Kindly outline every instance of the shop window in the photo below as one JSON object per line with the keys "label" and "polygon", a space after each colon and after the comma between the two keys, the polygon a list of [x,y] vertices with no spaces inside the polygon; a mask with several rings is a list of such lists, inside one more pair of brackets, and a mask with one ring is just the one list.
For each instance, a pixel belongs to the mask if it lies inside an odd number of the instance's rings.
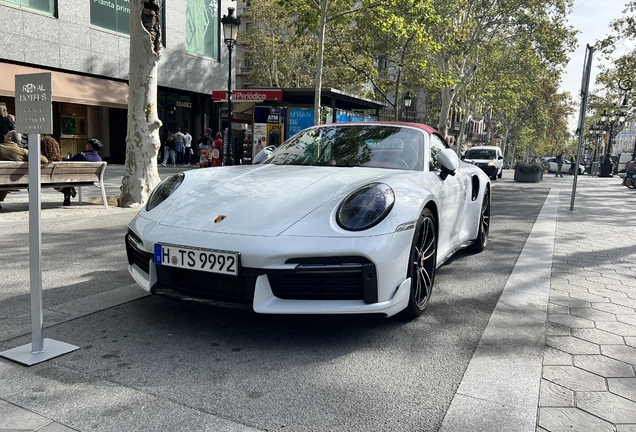
{"label": "shop window", "polygon": [[187,53],[217,60],[219,59],[219,36],[220,32],[219,9],[219,4],[218,0],[186,0],[186,49]]}
{"label": "shop window", "polygon": [[0,4],[6,4],[17,7],[23,9],[35,11],[43,13],[49,15],[55,16],[56,12],[56,0],[0,0]]}
{"label": "shop window", "polygon": [[60,127],[61,137],[88,137],[87,116],[87,111],[86,106],[75,104],[70,104],[60,103]]}
{"label": "shop window", "polygon": [[[130,0],[96,0],[90,2],[90,13],[91,25],[97,27],[117,33],[125,35],[130,35]],[[164,1],[160,0],[160,14],[162,18],[161,22],[162,42],[165,47],[165,40],[164,36],[165,31],[164,10]]]}

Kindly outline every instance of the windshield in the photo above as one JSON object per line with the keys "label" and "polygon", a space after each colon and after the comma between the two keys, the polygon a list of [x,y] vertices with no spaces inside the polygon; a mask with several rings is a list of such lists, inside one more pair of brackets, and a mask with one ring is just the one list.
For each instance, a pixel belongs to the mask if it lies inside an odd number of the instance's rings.
{"label": "windshield", "polygon": [[489,160],[496,159],[496,154],[495,150],[483,149],[470,149],[466,154],[465,158],[472,159],[485,159]]}
{"label": "windshield", "polygon": [[423,134],[417,130],[398,126],[373,124],[365,125],[346,125],[338,124],[306,129],[298,133],[281,145],[261,163],[264,164],[323,166],[356,167],[361,166],[365,167],[388,168],[410,170],[422,170],[423,164]]}

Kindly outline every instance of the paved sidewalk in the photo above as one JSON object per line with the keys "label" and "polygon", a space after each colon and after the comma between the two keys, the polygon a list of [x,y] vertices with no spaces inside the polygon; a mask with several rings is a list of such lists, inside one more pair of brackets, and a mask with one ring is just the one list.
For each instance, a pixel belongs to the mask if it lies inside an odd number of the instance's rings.
{"label": "paved sidewalk", "polygon": [[[557,432],[564,431],[599,431],[636,432],[636,224],[630,221],[636,202],[636,191],[621,186],[619,178],[579,177],[574,211],[569,211],[572,178],[557,179],[547,175],[540,184],[528,184],[528,187],[553,188],[529,240],[518,264],[519,268],[534,277],[537,282],[527,287],[538,300],[532,303],[536,308],[531,314],[536,321],[524,335],[529,350],[522,353],[508,351],[506,345],[491,345],[506,340],[485,330],[482,343],[501,352],[498,378],[485,375],[480,383],[478,374],[471,375],[470,364],[458,391],[459,396],[483,410],[472,413],[479,421],[479,429],[468,427],[468,412],[459,413],[466,423],[447,424],[447,430],[514,431],[529,430]],[[74,430],[0,399],[0,431],[10,430],[56,432]],[[98,189],[84,192],[84,206],[61,207],[61,193],[43,190],[42,218],[57,217],[70,213],[104,212]],[[0,222],[28,218],[28,202],[25,192],[9,195],[0,213]],[[531,380],[505,381],[508,371],[501,369],[517,367],[521,356],[530,358]],[[505,290],[496,309],[509,314],[510,301],[520,294],[521,278],[513,272],[510,291]],[[108,166],[106,185],[109,198],[117,195],[124,167]],[[497,422],[507,414],[496,411],[517,410],[507,415],[511,422],[517,415],[520,420],[517,427]],[[474,357],[481,365],[473,370],[480,372],[493,365],[483,361],[479,348]],[[483,381],[490,385],[477,395],[473,392]],[[181,170],[160,167],[160,176]],[[511,172],[507,170],[502,181],[510,181]],[[543,275],[547,259],[552,270]],[[497,325],[498,315],[494,314],[490,321]],[[100,307],[110,304],[100,299]],[[503,388],[508,394],[495,394]],[[540,226],[545,220],[553,225]],[[533,268],[533,261],[542,265]]]}
{"label": "paved sidewalk", "polygon": [[[561,189],[552,273],[539,406],[537,431],[636,431],[636,224],[633,219],[636,202],[636,192],[621,185],[621,178],[592,178],[583,175],[578,182],[574,211],[569,211],[571,189]],[[563,179],[549,178],[550,183],[559,184]]]}

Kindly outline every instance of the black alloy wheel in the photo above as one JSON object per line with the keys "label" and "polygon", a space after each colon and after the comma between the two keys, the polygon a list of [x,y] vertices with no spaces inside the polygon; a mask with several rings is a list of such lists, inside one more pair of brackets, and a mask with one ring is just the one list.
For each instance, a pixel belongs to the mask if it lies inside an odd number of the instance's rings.
{"label": "black alloy wheel", "polygon": [[479,223],[479,231],[477,237],[473,242],[471,246],[471,249],[476,252],[482,252],[486,247],[488,239],[490,223],[490,193],[488,188],[485,188],[484,194],[481,207]]}
{"label": "black alloy wheel", "polygon": [[432,290],[435,276],[437,261],[437,232],[435,219],[431,211],[426,207],[422,213],[420,219],[417,224],[409,258],[408,275],[411,279],[411,288],[408,307],[404,311],[409,318],[414,318],[422,314],[428,304]]}

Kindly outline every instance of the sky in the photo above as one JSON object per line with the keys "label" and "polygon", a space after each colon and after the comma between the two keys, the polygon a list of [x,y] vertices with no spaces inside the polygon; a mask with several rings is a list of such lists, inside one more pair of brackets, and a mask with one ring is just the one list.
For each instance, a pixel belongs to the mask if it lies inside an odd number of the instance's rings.
{"label": "sky", "polygon": [[[573,12],[569,17],[569,24],[577,30],[578,47],[570,55],[570,61],[562,80],[560,90],[569,92],[577,105],[576,113],[570,119],[569,124],[572,134],[577,129],[578,123],[581,85],[583,72],[585,53],[587,43],[591,46],[610,33],[609,25],[611,21],[620,17],[628,0],[575,0]],[[595,76],[597,75],[600,56],[595,54],[593,59],[590,83],[590,88],[593,92]]]}

